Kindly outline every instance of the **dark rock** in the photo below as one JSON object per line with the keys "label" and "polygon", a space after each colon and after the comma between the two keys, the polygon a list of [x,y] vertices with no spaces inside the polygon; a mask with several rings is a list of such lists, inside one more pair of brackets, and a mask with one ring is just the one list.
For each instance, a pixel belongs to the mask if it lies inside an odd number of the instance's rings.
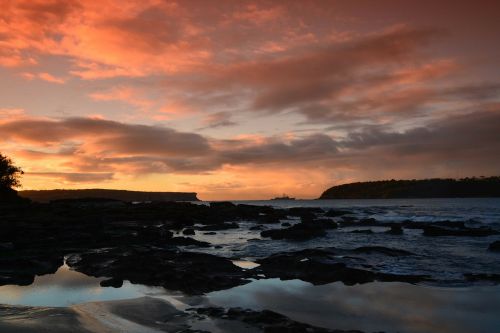
{"label": "dark rock", "polygon": [[311,218],[311,219],[324,212],[321,208],[305,207],[296,207],[292,208],[288,208],[288,215],[291,216],[295,216],[303,218]]}
{"label": "dark rock", "polygon": [[216,232],[204,232],[206,233],[202,233],[205,235],[216,235]]}
{"label": "dark rock", "polygon": [[336,229],[338,228],[338,224],[332,220],[330,219],[321,218],[319,219],[313,219],[307,222],[304,221],[304,223],[310,223],[311,226],[318,228],[322,228],[326,230],[332,229]]}
{"label": "dark rock", "polygon": [[487,274],[483,273],[475,274],[471,273],[470,273],[463,274],[467,281],[473,282],[482,281],[488,281],[493,282],[496,284],[500,283],[500,274]]}
{"label": "dark rock", "polygon": [[10,250],[14,249],[14,244],[11,242],[6,242],[4,243],[0,243],[0,250]]}
{"label": "dark rock", "polygon": [[181,246],[193,246],[206,247],[210,247],[211,245],[210,243],[196,240],[192,238],[188,237],[173,237],[173,238],[169,240],[168,244],[172,245]]}
{"label": "dark rock", "polygon": [[258,231],[263,229],[264,227],[260,225],[256,225],[258,226],[253,226],[249,228],[249,230],[254,231]]}
{"label": "dark rock", "polygon": [[224,202],[212,202],[210,203],[210,207],[221,209],[231,209],[236,208],[236,205],[230,202],[226,201]]}
{"label": "dark rock", "polygon": [[356,218],[352,216],[343,216],[340,218],[344,221],[342,222],[352,222],[357,221],[357,218]]}
{"label": "dark rock", "polygon": [[488,227],[476,228],[470,228],[466,227],[462,228],[455,228],[441,227],[433,225],[423,227],[425,237],[426,236],[461,236],[480,237],[494,235],[499,234],[499,232]]}
{"label": "dark rock", "polygon": [[491,243],[488,248],[489,251],[500,252],[500,241],[496,241],[492,243]]}
{"label": "dark rock", "polygon": [[372,218],[364,218],[359,220],[359,223],[372,226],[374,225],[378,225],[379,223],[376,219]]}
{"label": "dark rock", "polygon": [[104,280],[100,282],[100,286],[103,287],[109,287],[118,288],[122,287],[123,283],[123,280],[114,278],[112,278],[110,279]]}
{"label": "dark rock", "polygon": [[201,231],[218,231],[222,230],[235,229],[239,228],[239,225],[236,223],[231,223],[225,222],[225,223],[210,225],[200,227],[196,228]]}
{"label": "dark rock", "polygon": [[409,255],[406,251],[379,247],[368,247],[351,250],[344,250],[332,248],[314,249],[310,249],[294,252],[279,253],[256,261],[261,265],[253,270],[256,273],[264,274],[268,278],[278,278],[286,280],[294,279],[298,279],[312,283],[316,285],[340,281],[347,285],[351,285],[376,281],[396,281],[413,283],[428,280],[428,276],[416,275],[400,275],[383,273],[375,270],[368,270],[369,265],[365,264],[363,269],[356,267],[350,267],[349,265],[360,260],[352,257],[338,256],[353,253],[373,253],[392,256]]}
{"label": "dark rock", "polygon": [[386,231],[387,234],[398,235],[402,235],[403,233],[403,229],[401,225],[393,225],[390,230]]}
{"label": "dark rock", "polygon": [[339,217],[344,215],[351,214],[351,212],[346,210],[334,209],[329,209],[325,214],[325,216],[330,217]]}
{"label": "dark rock", "polygon": [[351,233],[366,234],[373,234],[373,231],[370,229],[357,229],[352,231],[351,232]]}
{"label": "dark rock", "polygon": [[415,254],[405,250],[403,250],[390,248],[379,246],[362,246],[364,247],[359,247],[352,250],[350,250],[354,253],[358,253],[373,254],[371,253],[381,254],[393,257],[404,256],[414,255]]}
{"label": "dark rock", "polygon": [[262,224],[272,224],[279,223],[283,219],[287,219],[287,212],[282,210],[274,210],[272,211],[267,212],[264,214],[260,214],[257,219],[257,223]]}
{"label": "dark rock", "polygon": [[19,285],[29,285],[33,282],[36,275],[54,274],[60,266],[64,263],[62,255],[46,253],[42,249],[29,252],[22,251],[11,253],[7,256],[0,255],[0,285],[12,284]]}
{"label": "dark rock", "polygon": [[195,230],[191,228],[186,228],[188,229],[184,229],[182,233],[185,235],[195,235]]}
{"label": "dark rock", "polygon": [[125,248],[117,248],[99,252],[90,252],[69,256],[66,263],[74,270],[96,277],[110,277],[117,280],[129,280],[130,282],[155,286],[162,286],[168,289],[182,291],[188,294],[199,294],[229,288],[249,282],[244,279],[245,274],[243,270],[235,265],[228,259],[208,254],[191,252],[180,252],[172,250],[144,247],[129,247]]}
{"label": "dark rock", "polygon": [[281,224],[281,226],[285,227],[289,227],[292,225],[290,223],[286,222],[285,222]]}
{"label": "dark rock", "polygon": [[406,220],[402,222],[401,221],[400,225],[405,228],[410,229],[424,229],[430,226],[433,227],[443,227],[457,229],[461,229],[466,230],[467,228],[464,221],[452,221],[444,220],[446,221],[424,222],[419,222],[408,220]]}
{"label": "dark rock", "polygon": [[301,222],[292,226],[288,228],[280,229],[274,229],[262,231],[261,234],[262,237],[268,237],[275,240],[285,239],[292,240],[300,241],[325,236],[326,234],[325,230],[321,226],[317,226],[311,223],[305,223]]}
{"label": "dark rock", "polygon": [[306,240],[327,235],[325,230],[338,228],[338,224],[330,219],[320,219],[312,218],[308,216],[302,216],[301,218],[302,222],[291,226],[287,228],[266,230],[261,232],[261,237],[269,237],[273,239]]}

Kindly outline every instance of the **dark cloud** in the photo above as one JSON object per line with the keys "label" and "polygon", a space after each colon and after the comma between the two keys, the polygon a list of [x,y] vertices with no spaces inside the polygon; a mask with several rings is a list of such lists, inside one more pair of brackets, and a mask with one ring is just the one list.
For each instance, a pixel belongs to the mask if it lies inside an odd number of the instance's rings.
{"label": "dark cloud", "polygon": [[[406,63],[414,63],[419,60],[421,52],[428,43],[442,32],[431,29],[414,29],[404,28],[343,43],[333,43],[291,56],[286,56],[271,60],[244,63],[224,68],[205,83],[207,89],[224,89],[231,88],[253,91],[253,102],[249,109],[270,112],[281,112],[292,110],[300,113],[311,119],[328,118],[346,109],[355,114],[357,110],[347,108],[353,105],[343,105],[341,94],[348,89],[356,89],[393,82],[401,77],[394,72]],[[400,92],[401,99],[408,98],[408,102],[398,102],[402,107],[412,102],[411,92]],[[317,112],[308,113],[312,110],[322,110],[321,115]],[[370,104],[366,100],[363,104]],[[384,103],[382,98],[379,103]]]}
{"label": "dark cloud", "polygon": [[319,134],[312,135],[294,139],[288,142],[283,141],[283,139],[275,138],[266,139],[265,141],[251,146],[234,149],[229,148],[220,152],[218,157],[222,163],[233,164],[235,165],[242,164],[280,163],[287,165],[291,163],[306,164],[310,161],[316,161],[327,159],[337,154],[338,150],[336,141],[327,135]]}
{"label": "dark cloud", "polygon": [[237,123],[231,120],[231,114],[228,112],[215,112],[217,113],[208,114],[203,121],[204,127],[200,128],[201,131],[201,129],[205,129],[221,127],[235,126]]}
{"label": "dark cloud", "polygon": [[[344,168],[375,178],[397,172],[417,176],[446,176],[450,173],[465,175],[496,174],[500,168],[500,107],[492,105],[488,110],[444,117],[430,121],[426,125],[402,131],[395,131],[386,126],[371,125],[349,132],[346,136],[333,138],[325,134],[314,134],[299,136],[262,137],[257,139],[216,140],[190,133],[183,133],[161,127],[125,124],[103,120],[73,118],[59,121],[44,121],[22,120],[0,124],[4,139],[23,139],[31,143],[37,139],[40,151],[57,136],[62,142],[69,139],[82,142],[76,147],[54,150],[53,156],[66,159],[64,166],[75,171],[67,173],[38,172],[33,174],[49,177],[57,177],[74,182],[104,181],[112,179],[115,173],[138,175],[152,173],[170,173],[201,174],[215,171],[225,166],[265,166],[274,170],[281,168]],[[30,125],[30,129],[19,134],[12,132]],[[51,157],[51,153],[44,152],[39,158]],[[60,136],[65,133],[72,133],[67,139]],[[33,155],[37,150],[33,149],[28,152]]]}
{"label": "dark cloud", "polygon": [[31,175],[58,179],[74,183],[97,182],[101,182],[105,181],[112,180],[114,175],[113,173],[91,173],[87,172],[83,173],[75,173],[71,172],[67,173],[63,172],[32,172],[27,175]]}
{"label": "dark cloud", "polygon": [[208,142],[205,138],[197,134],[180,132],[169,128],[141,125],[135,125],[99,119],[79,118],[69,118],[60,121],[23,119],[0,124],[0,128],[4,139],[15,139],[37,144],[46,144],[61,143],[77,139],[82,140],[92,148],[115,153],[138,154],[158,154],[166,156],[172,154],[177,156],[192,155],[201,155],[207,153],[210,149]]}

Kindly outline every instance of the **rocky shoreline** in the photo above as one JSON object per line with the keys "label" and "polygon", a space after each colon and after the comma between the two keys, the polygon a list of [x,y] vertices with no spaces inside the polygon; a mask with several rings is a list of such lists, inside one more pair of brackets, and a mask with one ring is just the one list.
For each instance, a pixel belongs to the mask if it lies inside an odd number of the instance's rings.
{"label": "rocky shoreline", "polygon": [[[50,203],[23,203],[0,206],[1,233],[0,238],[0,285],[30,285],[36,276],[54,273],[64,262],[72,269],[90,276],[105,278],[100,286],[120,287],[124,281],[151,286],[159,286],[189,295],[201,295],[246,284],[251,281],[267,278],[286,280],[297,279],[319,285],[340,281],[347,285],[368,283],[373,281],[435,284],[460,283],[464,284],[485,283],[496,284],[500,282],[497,272],[462,271],[460,278],[447,279],[426,274],[388,271],[390,263],[424,263],[429,260],[426,255],[401,248],[372,245],[343,248],[332,244],[288,251],[274,251],[254,259],[258,267],[242,268],[233,264],[234,254],[230,258],[206,252],[224,247],[198,237],[216,237],[221,233],[230,232],[236,235],[244,229],[256,236],[246,242],[288,243],[300,245],[324,238],[326,234],[337,233],[341,236],[356,232],[365,237],[402,237],[409,232],[418,232],[418,237],[431,238],[449,237],[468,238],[495,237],[500,232],[492,227],[474,225],[474,221],[454,221],[418,222],[412,221],[384,222],[371,218],[357,218],[348,210],[324,210],[320,208],[278,208],[221,202],[202,204],[171,202],[132,203],[102,201],[62,200]],[[197,315],[231,318],[244,323],[250,322],[256,331],[271,332],[335,332],[294,322],[278,314],[249,312],[242,309],[196,309]],[[498,252],[498,240],[483,250],[490,253]],[[17,309],[6,307],[0,314],[4,318]]]}

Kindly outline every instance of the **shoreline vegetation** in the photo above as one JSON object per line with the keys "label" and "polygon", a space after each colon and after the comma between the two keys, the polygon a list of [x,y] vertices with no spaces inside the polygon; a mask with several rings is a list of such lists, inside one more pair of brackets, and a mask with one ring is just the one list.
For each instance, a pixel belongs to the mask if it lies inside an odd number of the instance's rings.
{"label": "shoreline vegetation", "polygon": [[408,198],[448,198],[491,197],[500,197],[500,177],[476,177],[457,179],[441,179],[441,178],[417,180],[388,180],[378,181],[358,182],[334,186],[323,192],[319,199],[385,199]]}
{"label": "shoreline vegetation", "polygon": [[102,199],[117,200],[129,202],[162,201],[199,201],[195,192],[160,192],[138,191],[104,189],[78,189],[74,190],[58,189],[52,190],[27,190],[18,192],[19,196],[25,198],[35,201],[42,202],[47,202],[55,200],[76,199]]}
{"label": "shoreline vegetation", "polygon": [[[318,200],[345,199],[387,199],[410,198],[477,198],[500,197],[500,176],[492,177],[474,177],[458,179],[444,179],[440,178],[416,180],[386,180],[348,183],[331,187],[322,193]],[[159,192],[101,189],[78,189],[28,190],[16,191],[8,188],[10,196],[4,196],[9,202],[16,198],[23,200],[28,199],[37,202],[47,202],[61,200],[115,200],[129,202],[203,201],[198,198],[196,192]],[[285,196],[271,199],[272,200],[296,200]]]}

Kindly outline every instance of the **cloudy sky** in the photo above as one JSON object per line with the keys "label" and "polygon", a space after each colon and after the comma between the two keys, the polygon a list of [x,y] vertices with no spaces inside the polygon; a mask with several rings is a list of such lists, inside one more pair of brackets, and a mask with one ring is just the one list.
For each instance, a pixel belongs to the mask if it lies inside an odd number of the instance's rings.
{"label": "cloudy sky", "polygon": [[296,197],[313,198],[332,185],[354,181],[399,178],[454,177],[500,175],[500,3],[495,0],[460,1],[454,0],[259,1],[151,0],[124,1],[116,0],[0,0],[0,152],[13,158],[25,171],[23,189],[80,188],[109,188],[158,191],[196,191],[201,199],[244,199],[267,198],[286,193]]}

